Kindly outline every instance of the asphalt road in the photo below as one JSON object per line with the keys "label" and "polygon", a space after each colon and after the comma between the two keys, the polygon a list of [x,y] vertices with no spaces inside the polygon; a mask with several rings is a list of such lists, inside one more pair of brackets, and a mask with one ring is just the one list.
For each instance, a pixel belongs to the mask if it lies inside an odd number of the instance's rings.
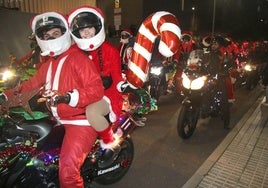
{"label": "asphalt road", "polygon": [[[170,95],[168,96],[161,96],[159,103],[159,110],[151,113],[146,116],[148,118],[145,127],[137,127],[132,136],[135,148],[135,155],[133,163],[130,169],[123,179],[115,184],[103,186],[101,185],[95,185],[94,188],[177,188],[182,187],[221,142],[228,133],[230,131],[223,128],[223,124],[220,118],[200,119],[198,122],[197,128],[192,137],[187,140],[183,140],[177,135],[176,124],[179,111],[181,106],[174,96]],[[237,89],[236,94],[236,101],[231,108],[231,127],[234,127],[251,106],[263,92],[261,86],[259,86],[251,91],[246,90],[245,88]]]}

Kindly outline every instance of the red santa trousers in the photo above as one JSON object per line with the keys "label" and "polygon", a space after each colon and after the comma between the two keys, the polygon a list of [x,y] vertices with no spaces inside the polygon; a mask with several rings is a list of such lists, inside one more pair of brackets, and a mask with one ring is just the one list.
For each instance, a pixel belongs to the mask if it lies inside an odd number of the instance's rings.
{"label": "red santa trousers", "polygon": [[65,133],[61,149],[59,165],[59,172],[60,188],[84,188],[83,180],[80,174],[80,169],[86,157],[90,151],[96,139],[97,135],[96,131],[90,126],[65,125],[64,124]]}

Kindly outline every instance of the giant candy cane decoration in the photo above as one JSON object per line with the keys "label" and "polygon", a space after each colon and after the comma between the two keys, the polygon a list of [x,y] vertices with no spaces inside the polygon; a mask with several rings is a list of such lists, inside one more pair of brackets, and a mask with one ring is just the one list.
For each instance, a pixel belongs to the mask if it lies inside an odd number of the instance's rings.
{"label": "giant candy cane decoration", "polygon": [[128,81],[133,88],[141,88],[146,80],[146,78],[149,70],[150,62],[155,41],[156,37],[160,36],[160,42],[158,47],[159,51],[162,55],[166,57],[170,57],[174,55],[179,49],[180,43],[181,31],[178,25],[179,24],[177,18],[172,14],[168,12],[163,11],[159,11],[150,15],[150,16],[146,18],[140,27],[137,35],[132,54],[131,59],[128,65],[129,69],[126,76]]}

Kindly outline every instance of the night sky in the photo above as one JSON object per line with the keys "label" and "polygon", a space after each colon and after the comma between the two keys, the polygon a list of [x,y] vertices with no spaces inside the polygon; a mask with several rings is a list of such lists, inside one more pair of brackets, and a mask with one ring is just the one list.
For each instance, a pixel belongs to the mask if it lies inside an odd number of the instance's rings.
{"label": "night sky", "polygon": [[[151,13],[155,11],[161,10],[165,10],[175,14],[178,18],[181,27],[183,31],[188,30],[192,31],[195,35],[202,35],[207,34],[212,32],[213,24],[213,13],[214,1],[216,2],[215,15],[214,29],[214,33],[222,33],[237,39],[264,39],[268,40],[268,0],[184,0],[184,10],[182,10],[182,0],[168,0],[170,1],[162,0],[145,0],[144,3],[144,17],[146,17]],[[195,12],[191,9],[195,6]],[[193,19],[194,14],[195,16],[194,22]]]}

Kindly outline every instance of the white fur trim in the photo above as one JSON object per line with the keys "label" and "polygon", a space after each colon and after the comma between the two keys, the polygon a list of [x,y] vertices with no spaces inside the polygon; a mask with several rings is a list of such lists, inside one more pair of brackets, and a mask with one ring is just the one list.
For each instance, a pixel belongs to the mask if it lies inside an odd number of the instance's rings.
{"label": "white fur trim", "polygon": [[60,60],[60,61],[57,67],[57,68],[54,78],[53,83],[52,90],[58,90],[59,82],[60,75],[61,73],[62,67],[65,61],[68,56],[68,55],[64,57]]}
{"label": "white fur trim", "polygon": [[119,92],[123,92],[121,87],[122,85],[123,83],[124,85],[124,81],[120,81],[117,85],[116,87]]}
{"label": "white fur trim", "polygon": [[78,90],[74,89],[73,92],[69,92],[69,93],[71,97],[69,104],[71,107],[76,107],[76,106],[78,103],[79,98],[79,94]]}
{"label": "white fur trim", "polygon": [[100,140],[100,145],[102,149],[112,149],[112,150],[118,146],[119,146],[120,138],[121,137],[115,134],[113,135],[114,137],[114,141],[111,142],[106,144],[106,143],[103,142],[103,140]]}
{"label": "white fur trim", "polygon": [[236,78],[232,77],[231,78],[231,82],[233,85],[236,81]]}
{"label": "white fur trim", "polygon": [[113,110],[112,107],[110,99],[106,96],[103,97],[103,98],[109,105],[109,112],[110,110],[109,114],[109,118],[112,123],[115,122],[117,117],[116,116],[116,115]]}
{"label": "white fur trim", "polygon": [[57,121],[61,124],[69,124],[83,126],[91,126],[88,121],[89,120],[59,120]]}

